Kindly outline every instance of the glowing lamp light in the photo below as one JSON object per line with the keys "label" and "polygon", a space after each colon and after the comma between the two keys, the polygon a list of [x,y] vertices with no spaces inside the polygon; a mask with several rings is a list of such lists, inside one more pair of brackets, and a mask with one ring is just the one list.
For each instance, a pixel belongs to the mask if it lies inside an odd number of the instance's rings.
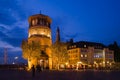
{"label": "glowing lamp light", "polygon": [[18,57],[13,58],[16,59],[18,59]]}
{"label": "glowing lamp light", "polygon": [[65,64],[68,65],[67,61]]}
{"label": "glowing lamp light", "polygon": [[94,61],[94,64],[96,64],[96,61]]}
{"label": "glowing lamp light", "polygon": [[11,64],[16,64],[14,62]]}
{"label": "glowing lamp light", "polygon": [[45,33],[41,32],[42,35]]}
{"label": "glowing lamp light", "polygon": [[79,61],[81,62],[76,62],[79,63],[81,64],[83,62]]}
{"label": "glowing lamp light", "polygon": [[106,62],[109,63],[109,61]]}
{"label": "glowing lamp light", "polygon": [[103,61],[103,64],[105,64],[105,61]]}

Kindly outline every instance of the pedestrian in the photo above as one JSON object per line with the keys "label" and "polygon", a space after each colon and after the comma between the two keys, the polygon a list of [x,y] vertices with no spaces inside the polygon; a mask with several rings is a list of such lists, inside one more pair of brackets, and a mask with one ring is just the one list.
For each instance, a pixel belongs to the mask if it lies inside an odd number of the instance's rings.
{"label": "pedestrian", "polygon": [[32,77],[35,77],[35,69],[34,64],[31,69],[32,69]]}
{"label": "pedestrian", "polygon": [[39,65],[37,65],[36,68],[39,73],[41,70],[41,66]]}

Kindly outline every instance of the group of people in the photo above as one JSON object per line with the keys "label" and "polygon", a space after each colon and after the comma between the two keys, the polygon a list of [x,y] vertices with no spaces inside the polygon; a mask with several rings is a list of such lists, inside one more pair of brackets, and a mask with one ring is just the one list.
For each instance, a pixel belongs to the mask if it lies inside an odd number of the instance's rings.
{"label": "group of people", "polygon": [[36,70],[37,72],[41,72],[42,70],[41,71],[41,66],[39,65],[35,66],[37,67],[35,68],[34,64],[31,69],[32,73],[32,77],[36,76],[35,75]]}

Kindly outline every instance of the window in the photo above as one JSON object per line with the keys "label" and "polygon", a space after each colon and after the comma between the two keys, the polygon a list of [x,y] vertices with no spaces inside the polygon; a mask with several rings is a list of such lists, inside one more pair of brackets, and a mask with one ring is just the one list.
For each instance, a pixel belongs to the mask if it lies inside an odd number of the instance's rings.
{"label": "window", "polygon": [[82,57],[83,57],[82,53],[81,56]]}
{"label": "window", "polygon": [[86,47],[86,45],[83,46]]}
{"label": "window", "polygon": [[76,48],[76,45],[74,45],[74,48]]}
{"label": "window", "polygon": [[86,53],[85,56],[86,57],[87,57]]}
{"label": "window", "polygon": [[35,20],[32,20],[32,24],[34,27],[35,23]]}

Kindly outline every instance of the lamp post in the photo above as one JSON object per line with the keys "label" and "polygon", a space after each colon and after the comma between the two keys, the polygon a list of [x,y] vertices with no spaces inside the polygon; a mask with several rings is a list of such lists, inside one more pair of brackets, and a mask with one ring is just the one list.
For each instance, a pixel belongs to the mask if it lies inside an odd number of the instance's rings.
{"label": "lamp post", "polygon": [[66,62],[65,65],[65,69],[69,68],[68,67],[68,62]]}
{"label": "lamp post", "polygon": [[18,56],[14,57],[16,64],[17,64],[18,57],[16,57]]}
{"label": "lamp post", "polygon": [[103,61],[103,67],[105,67],[105,61]]}
{"label": "lamp post", "polygon": [[76,63],[78,64],[77,65],[76,69],[77,71],[80,65],[81,68],[82,62],[81,61]]}

